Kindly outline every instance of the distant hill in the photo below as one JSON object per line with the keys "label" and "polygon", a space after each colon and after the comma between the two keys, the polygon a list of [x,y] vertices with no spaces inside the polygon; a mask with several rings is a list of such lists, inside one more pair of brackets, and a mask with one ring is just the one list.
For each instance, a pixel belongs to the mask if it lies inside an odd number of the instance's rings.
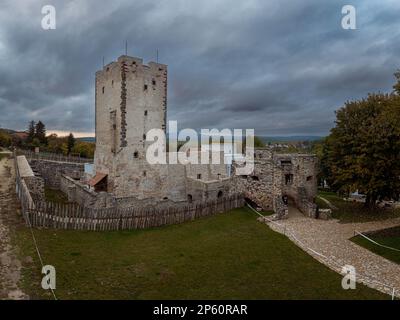
{"label": "distant hill", "polygon": [[79,137],[81,138],[77,138],[75,139],[79,141],[88,142],[95,143],[95,137]]}
{"label": "distant hill", "polygon": [[316,141],[320,140],[324,138],[323,136],[276,136],[272,137],[268,136],[259,136],[265,143],[272,142],[285,142],[304,141]]}
{"label": "distant hill", "polygon": [[9,129],[4,128],[0,128],[0,132],[1,131],[5,132],[9,134],[13,134],[17,132],[17,131]]}

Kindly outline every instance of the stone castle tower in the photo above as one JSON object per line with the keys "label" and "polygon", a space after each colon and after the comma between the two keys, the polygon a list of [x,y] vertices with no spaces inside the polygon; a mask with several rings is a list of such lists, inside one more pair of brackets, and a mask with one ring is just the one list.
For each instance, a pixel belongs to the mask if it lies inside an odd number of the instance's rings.
{"label": "stone castle tower", "polygon": [[124,196],[123,188],[127,188],[126,179],[131,167],[135,167],[135,172],[144,173],[145,168],[139,168],[144,165],[146,150],[146,133],[153,128],[166,130],[167,96],[167,65],[151,62],[145,65],[142,59],[124,55],[119,57],[117,61],[112,62],[96,73],[95,95],[96,137],[95,166],[96,177],[95,181],[97,190],[111,192]]}

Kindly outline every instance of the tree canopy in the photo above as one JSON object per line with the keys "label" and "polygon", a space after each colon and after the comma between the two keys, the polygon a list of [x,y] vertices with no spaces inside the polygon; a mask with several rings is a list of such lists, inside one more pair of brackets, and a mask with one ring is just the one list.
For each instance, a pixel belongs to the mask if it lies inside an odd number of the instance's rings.
{"label": "tree canopy", "polygon": [[[370,94],[364,99],[346,102],[344,106],[336,112],[336,125],[326,139],[320,155],[323,174],[332,188],[337,191],[348,192],[358,191],[366,195],[366,205],[371,206],[378,200],[387,198],[399,199],[400,190],[400,81],[394,87],[395,91],[389,94],[380,93]],[[400,74],[396,72],[396,78],[400,80]]]}

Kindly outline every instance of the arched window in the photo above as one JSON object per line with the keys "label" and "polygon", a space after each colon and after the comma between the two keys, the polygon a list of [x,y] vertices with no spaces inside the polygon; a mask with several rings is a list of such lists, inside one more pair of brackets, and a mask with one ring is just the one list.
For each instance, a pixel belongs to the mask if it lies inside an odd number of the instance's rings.
{"label": "arched window", "polygon": [[222,190],[221,192],[220,190],[217,195],[217,198],[222,198],[223,194]]}
{"label": "arched window", "polygon": [[189,195],[188,193],[187,198],[188,203],[192,203],[193,201],[193,197],[190,193]]}

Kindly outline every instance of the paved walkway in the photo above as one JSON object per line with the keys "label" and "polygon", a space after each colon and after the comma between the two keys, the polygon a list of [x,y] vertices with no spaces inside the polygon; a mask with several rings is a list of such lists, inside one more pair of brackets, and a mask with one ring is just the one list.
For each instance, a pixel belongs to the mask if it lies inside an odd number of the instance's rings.
{"label": "paved walkway", "polygon": [[400,225],[400,218],[380,221],[361,223],[350,223],[342,224],[333,219],[328,221],[312,219],[303,216],[296,208],[289,207],[289,218],[285,220],[280,220],[275,223],[265,221],[272,229],[286,235],[300,247],[319,261],[323,263],[333,270],[340,273],[344,265],[351,265],[355,267],[356,271],[357,281],[362,282],[371,287],[391,295],[394,287],[396,296],[400,298],[400,265],[390,261],[348,240],[354,236],[354,231],[365,232],[388,228]]}
{"label": "paved walkway", "polygon": [[26,299],[29,297],[21,291],[18,285],[21,275],[21,263],[18,259],[15,250],[10,241],[10,226],[16,223],[21,223],[17,215],[17,201],[14,190],[13,171],[12,161],[8,159],[4,159],[0,161],[0,299]]}

